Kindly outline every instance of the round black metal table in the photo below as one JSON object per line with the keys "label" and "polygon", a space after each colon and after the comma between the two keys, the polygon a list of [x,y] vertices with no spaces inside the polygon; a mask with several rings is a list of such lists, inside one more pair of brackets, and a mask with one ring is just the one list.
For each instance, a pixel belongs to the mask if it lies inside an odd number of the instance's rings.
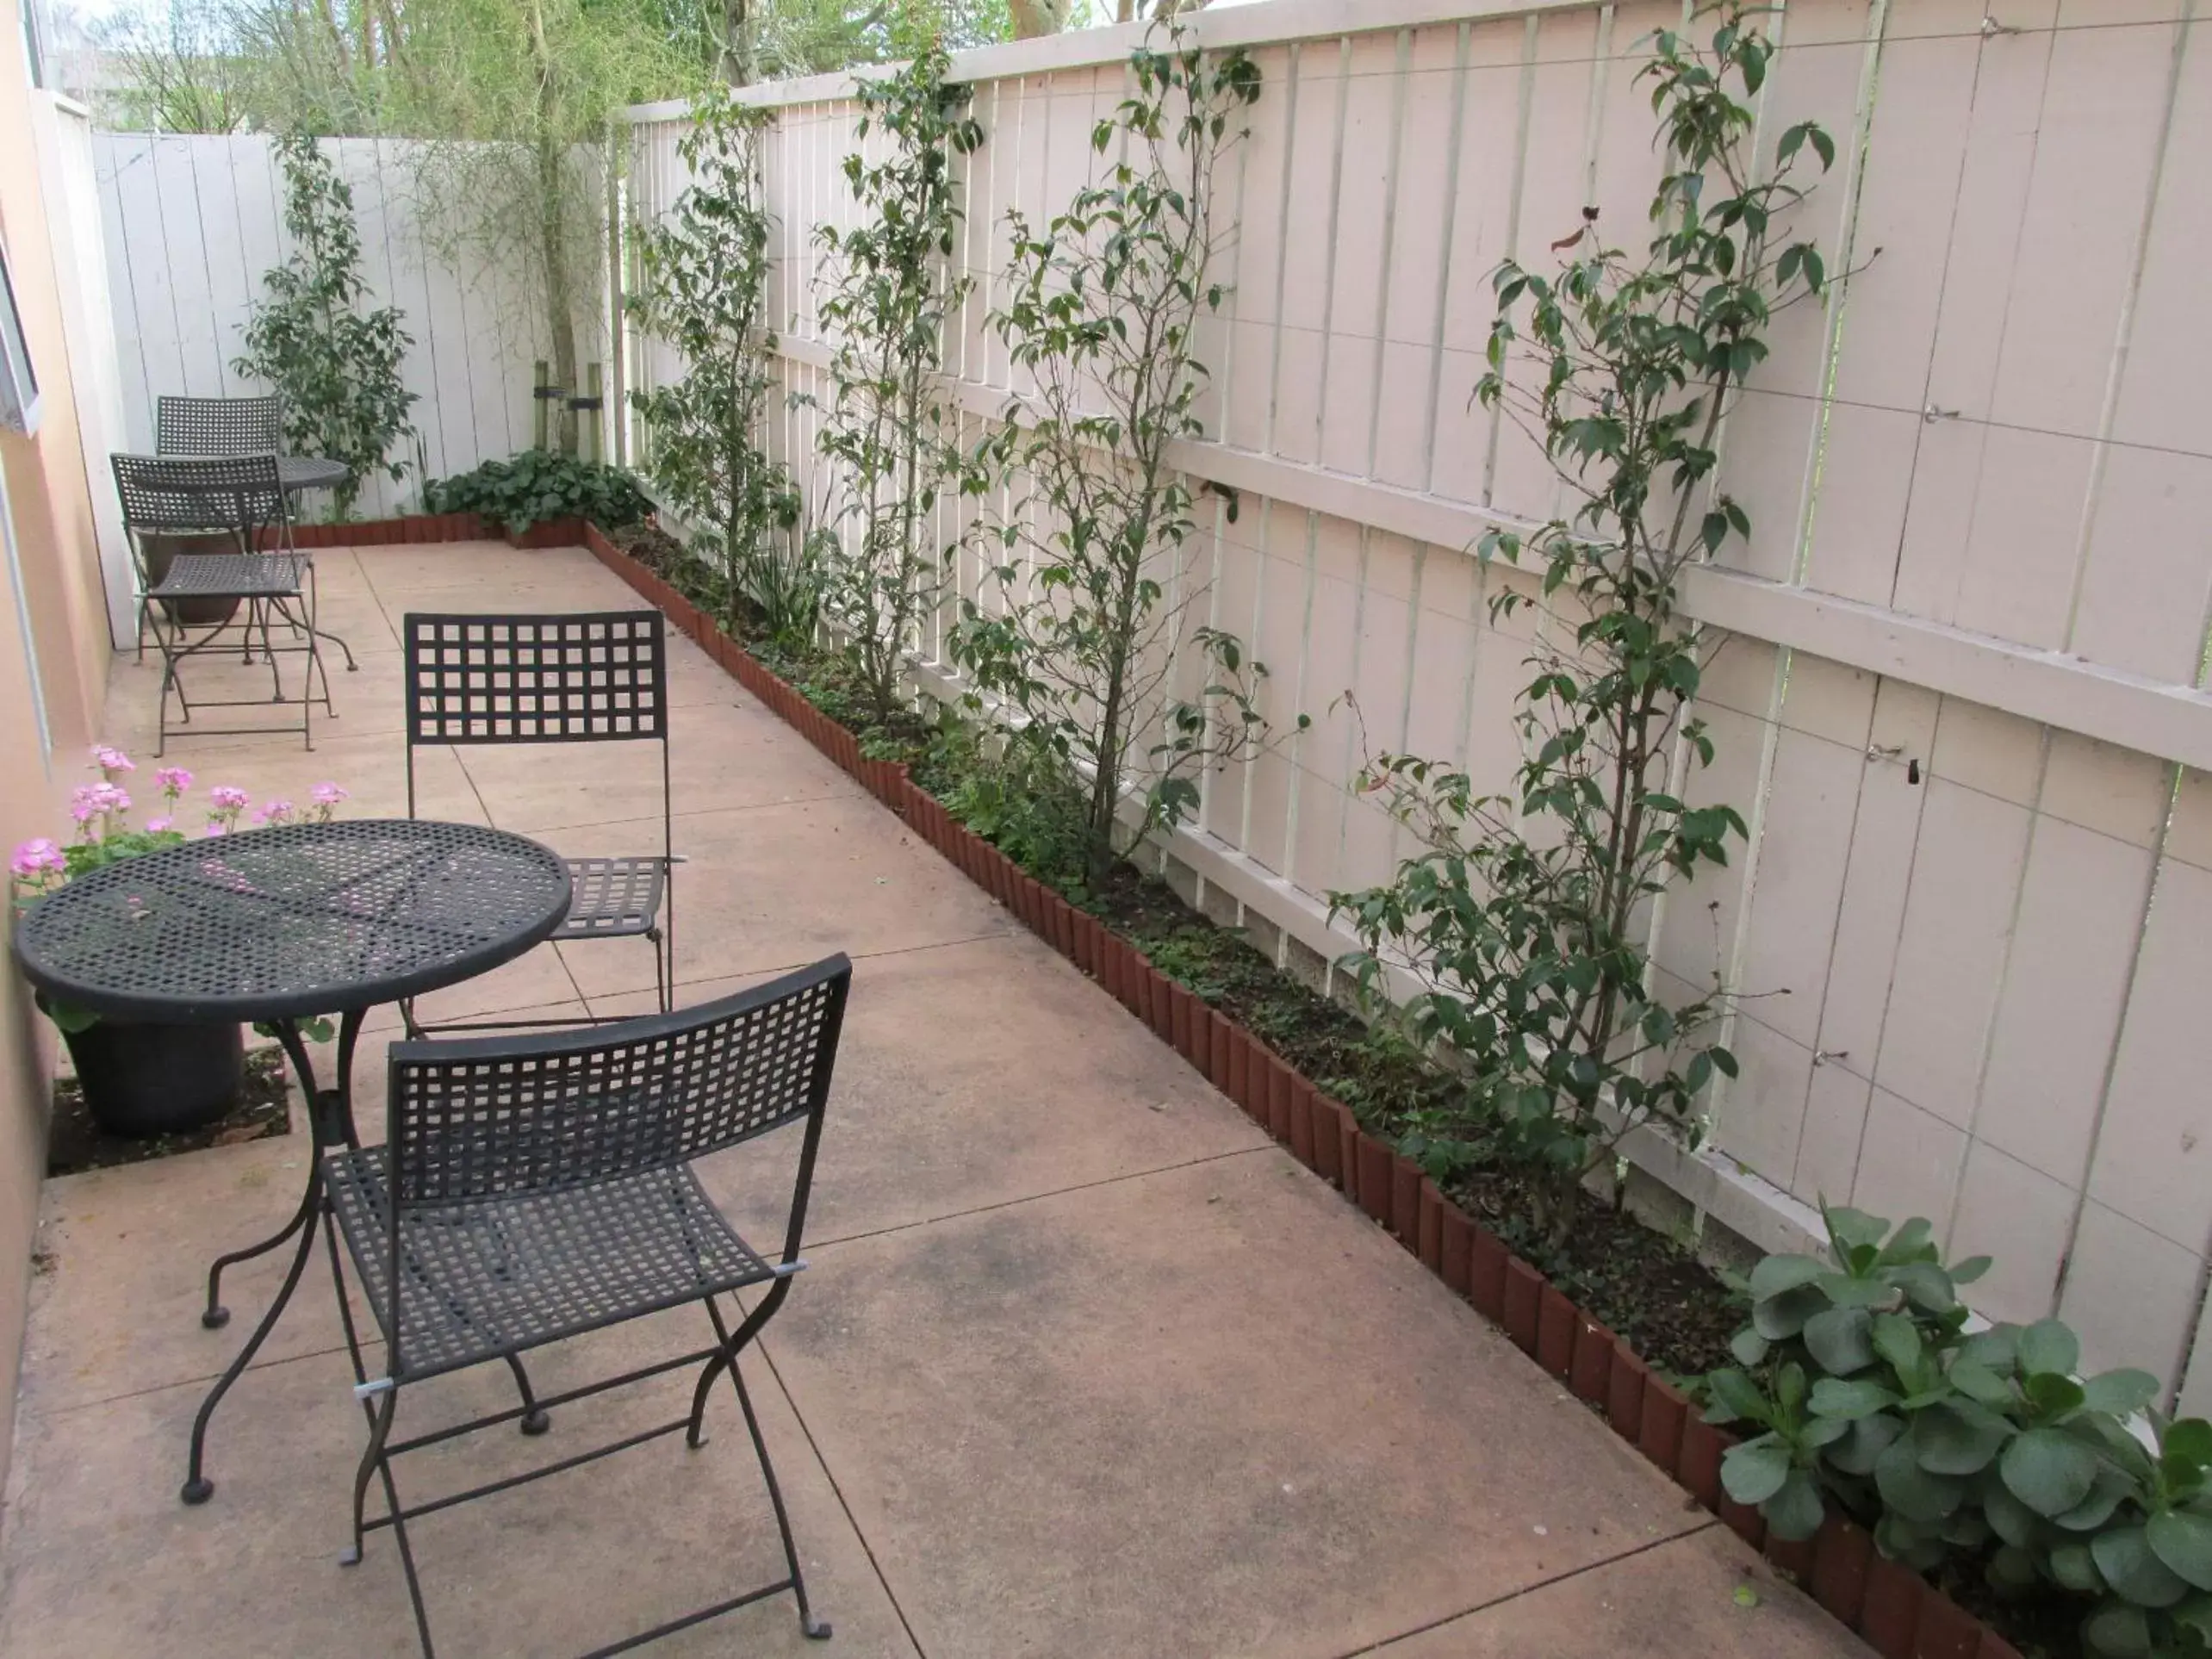
{"label": "round black metal table", "polygon": [[351,475],[351,469],[344,463],[320,457],[280,456],[277,459],[280,481],[287,493],[318,488],[334,488],[345,483]]}
{"label": "round black metal table", "polygon": [[[190,842],[91,871],[28,908],[14,932],[14,954],[27,979],[47,997],[119,1022],[180,1024],[255,1021],[272,1026],[295,1069],[308,1104],[313,1145],[304,1195],[295,1215],[275,1236],[219,1258],[210,1269],[203,1325],[226,1324],[219,1283],[225,1268],[274,1250],[297,1232],[301,1242],[275,1301],[201,1406],[192,1432],[183,1501],[202,1503],[214,1489],[202,1470],[206,1430],[216,1405],[251,1361],[286,1307],[313,1250],[326,1150],[359,1146],[350,1095],[353,1048],[367,1010],[470,979],[518,956],[547,938],[567,916],[571,879],[559,855],[527,838],[482,827],[431,821],[351,820],[282,826]],[[302,1020],[339,1016],[334,1084],[319,1089],[300,1029]]]}

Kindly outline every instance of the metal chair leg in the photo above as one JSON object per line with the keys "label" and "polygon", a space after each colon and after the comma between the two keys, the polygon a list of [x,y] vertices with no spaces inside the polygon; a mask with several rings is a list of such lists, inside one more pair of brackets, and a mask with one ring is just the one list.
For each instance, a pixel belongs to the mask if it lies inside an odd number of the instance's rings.
{"label": "metal chair leg", "polygon": [[729,1367],[730,1379],[737,1396],[772,1503],[788,1568],[804,1635],[811,1639],[824,1640],[832,1635],[831,1625],[813,1616],[809,1605],[802,1572],[782,1495],[756,1415],[737,1364],[733,1360]]}
{"label": "metal chair leg", "polygon": [[371,1421],[370,1440],[357,1470],[352,1495],[352,1542],[339,1556],[340,1565],[356,1566],[363,1560],[365,1533],[365,1502],[370,1479],[384,1465],[383,1450],[395,1413],[398,1389],[387,1386],[379,1400]]}
{"label": "metal chair leg", "polygon": [[526,1372],[518,1355],[511,1353],[504,1357],[515,1379],[525,1411],[519,1426],[523,1434],[534,1437],[545,1433],[550,1427],[549,1414],[537,1403]]}

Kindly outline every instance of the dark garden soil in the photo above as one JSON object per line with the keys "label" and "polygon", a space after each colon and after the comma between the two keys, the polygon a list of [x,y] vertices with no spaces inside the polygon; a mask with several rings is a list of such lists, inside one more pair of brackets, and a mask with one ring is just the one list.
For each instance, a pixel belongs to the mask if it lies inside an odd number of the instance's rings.
{"label": "dark garden soil", "polygon": [[53,1177],[147,1161],[180,1153],[267,1139],[289,1133],[286,1074],[281,1051],[271,1047],[249,1053],[240,1097],[229,1112],[209,1124],[188,1132],[144,1138],[114,1136],[101,1131],[85,1108],[80,1088],[74,1078],[58,1079],[54,1085],[47,1174]]}

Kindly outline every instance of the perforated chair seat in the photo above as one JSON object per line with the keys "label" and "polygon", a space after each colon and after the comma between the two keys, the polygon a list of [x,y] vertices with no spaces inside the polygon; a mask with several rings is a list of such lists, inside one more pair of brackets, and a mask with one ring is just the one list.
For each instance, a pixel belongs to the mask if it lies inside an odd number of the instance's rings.
{"label": "perforated chair seat", "polygon": [[[395,1351],[395,1381],[417,1380],[598,1328],[606,1324],[775,1278],[775,1271],[726,1221],[687,1165],[618,1176],[585,1184],[402,1209],[400,1233],[401,1339]],[[381,1327],[389,1302],[388,1180],[383,1147],[346,1153],[326,1169],[332,1200]]]}
{"label": "perforated chair seat", "polygon": [[567,859],[572,889],[571,904],[566,920],[552,936],[556,940],[644,935],[656,929],[667,880],[668,863],[659,856]]}
{"label": "perforated chair seat", "polygon": [[281,598],[299,596],[304,582],[303,561],[285,554],[189,554],[175,558],[159,582],[146,590],[149,600],[194,597],[218,598]]}

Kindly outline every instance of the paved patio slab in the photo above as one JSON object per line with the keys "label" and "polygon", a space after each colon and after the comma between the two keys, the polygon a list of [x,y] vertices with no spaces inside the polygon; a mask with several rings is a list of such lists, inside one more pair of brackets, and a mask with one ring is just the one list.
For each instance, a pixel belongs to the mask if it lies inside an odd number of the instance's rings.
{"label": "paved patio slab", "polygon": [[[1184,1659],[1209,1655],[1863,1659],[1866,1650],[1774,1577],[1541,1371],[1087,982],[680,639],[670,648],[680,792],[680,998],[696,1003],[840,948],[856,959],[854,994],[817,1175],[805,1273],[750,1370],[819,1608],[838,1631],[827,1648],[804,1643],[786,1600],[703,1627],[656,1652],[945,1659]],[[207,1260],[278,1225],[296,1201],[303,1135],[49,1182],[12,1486],[0,1524],[0,1654],[74,1658],[409,1654],[412,1628],[388,1538],[356,1570],[335,1566],[362,1431],[320,1258],[264,1353],[226,1403],[210,1444],[216,1501],[190,1510],[176,1501],[191,1412],[273,1289],[279,1262],[250,1264],[226,1283],[233,1326],[208,1333],[196,1316]],[[666,1441],[420,1525],[431,1611],[448,1656],[571,1653],[775,1572],[773,1532],[733,1401],[699,1455]],[[471,546],[323,552],[324,593],[360,627],[361,673],[333,679],[342,717],[310,756],[283,736],[178,743],[171,759],[264,796],[337,778],[362,816],[399,811],[398,653],[370,624],[422,609],[629,608],[635,597],[585,555]],[[516,826],[575,854],[649,846],[658,824],[624,815],[636,779],[589,751],[435,751],[426,811]],[[627,941],[544,949],[440,998],[438,1010],[623,1014],[650,1006],[650,957]],[[558,1411],[548,1441],[495,1431],[401,1464],[410,1495],[471,1484],[680,1410],[687,1385],[666,1383]],[[672,1314],[533,1358],[541,1389],[640,1361]],[[704,1177],[736,1214],[765,1224],[782,1195],[771,1144],[711,1159]],[[427,1420],[508,1402],[504,1370],[409,1390]],[[396,1018],[376,1012],[356,1066],[362,1128],[381,1134],[382,1052]],[[149,731],[153,671],[118,665],[110,735]]]}

